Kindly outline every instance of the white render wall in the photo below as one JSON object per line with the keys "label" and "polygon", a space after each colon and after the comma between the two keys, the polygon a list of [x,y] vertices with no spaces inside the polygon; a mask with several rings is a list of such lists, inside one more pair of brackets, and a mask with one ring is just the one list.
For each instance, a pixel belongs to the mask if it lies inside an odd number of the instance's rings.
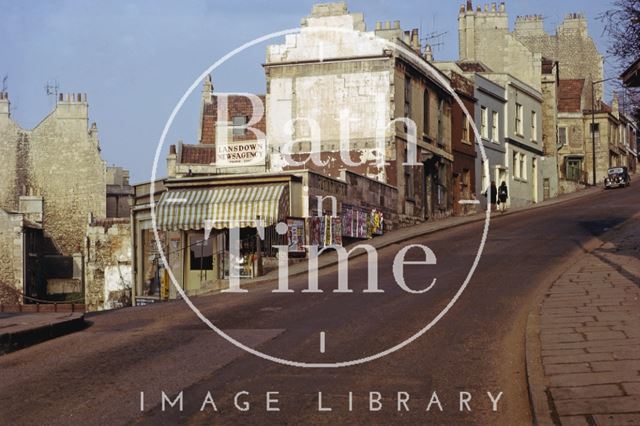
{"label": "white render wall", "polygon": [[[303,21],[301,33],[286,36],[285,44],[268,46],[267,57],[268,92],[266,98],[267,120],[267,142],[272,171],[281,171],[286,165],[282,152],[282,145],[295,140],[293,152],[310,152],[312,138],[321,141],[322,152],[336,152],[340,150],[341,131],[348,135],[352,161],[357,162],[374,160],[378,143],[386,145],[392,131],[386,128],[392,116],[393,61],[385,55],[385,42],[375,36],[374,32],[366,32],[361,14],[348,14],[336,16],[313,16],[315,12]],[[382,169],[374,178],[385,182],[386,178]],[[293,134],[288,129],[294,119]],[[327,169],[334,169],[330,163]]]}

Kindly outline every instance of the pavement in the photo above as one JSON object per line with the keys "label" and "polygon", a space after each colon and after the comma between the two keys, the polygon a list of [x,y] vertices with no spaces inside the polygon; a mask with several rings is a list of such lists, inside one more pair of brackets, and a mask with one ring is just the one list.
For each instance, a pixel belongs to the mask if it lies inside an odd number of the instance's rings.
{"label": "pavement", "polygon": [[[450,229],[473,223],[485,221],[487,216],[486,210],[467,216],[453,216],[433,221],[429,221],[413,226],[392,231],[363,242],[377,249],[387,247],[439,231]],[[566,194],[531,205],[509,209],[503,212],[497,211],[491,213],[490,220],[526,211],[531,211],[542,208],[553,206],[572,201],[591,195],[602,192],[602,187],[588,187],[572,193]],[[242,279],[241,287],[252,287],[257,284],[278,280],[278,269],[267,272],[263,276],[250,279]],[[337,253],[333,251],[328,251],[318,258],[318,269],[337,265],[339,260]],[[289,278],[308,273],[308,265],[306,260],[288,266]],[[362,249],[350,255],[350,259],[367,254]]]}
{"label": "pavement", "polygon": [[4,312],[0,314],[0,355],[10,352],[82,329],[85,325],[83,313],[75,313],[71,312],[67,313],[58,312],[40,313],[10,313]]}
{"label": "pavement", "polygon": [[539,425],[606,426],[640,425],[640,214],[598,236],[586,252],[577,255],[569,267],[548,288],[538,311],[530,318],[527,335],[527,361],[534,413]]}

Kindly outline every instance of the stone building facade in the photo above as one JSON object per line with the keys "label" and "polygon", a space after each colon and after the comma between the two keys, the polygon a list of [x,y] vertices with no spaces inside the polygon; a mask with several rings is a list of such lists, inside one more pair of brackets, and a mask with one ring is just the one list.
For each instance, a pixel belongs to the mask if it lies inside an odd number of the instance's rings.
{"label": "stone building facade", "polygon": [[90,311],[97,311],[118,308],[131,305],[132,273],[132,249],[131,226],[129,218],[112,218],[92,221],[87,228],[86,237],[86,244],[83,252],[85,283],[86,281],[85,296],[86,309]]}
{"label": "stone building facade", "polygon": [[[452,174],[451,119],[452,97],[444,85],[425,69],[428,65],[419,38],[418,30],[403,31],[398,22],[377,23],[375,31],[367,32],[362,14],[348,12],[343,2],[315,5],[310,16],[304,19],[300,34],[287,35],[284,44],[269,46],[265,66],[267,78],[267,135],[272,171],[286,171],[306,168],[333,177],[339,177],[342,170],[348,170],[398,188],[397,210],[401,220],[407,222],[450,215],[452,211]],[[292,145],[295,150],[292,158],[297,161],[309,158],[314,139],[319,143],[320,158],[326,165],[317,165],[310,161],[303,165],[292,165],[281,155],[284,145]],[[411,131],[415,131],[417,142],[417,165],[407,165],[407,142]],[[350,158],[340,156],[340,141],[348,134],[348,151]],[[402,120],[409,117],[415,124],[414,130]],[[384,153],[385,166],[381,165],[379,153]],[[293,122],[292,133],[287,127]]]}
{"label": "stone building facade", "polygon": [[[110,286],[109,271],[99,271],[94,258],[90,262],[86,256],[97,254],[102,259],[115,249],[111,241],[97,238],[95,230],[88,226],[90,222],[110,216],[119,217],[121,222],[129,222],[132,189],[128,182],[128,171],[118,167],[107,167],[101,156],[97,125],[90,123],[86,94],[59,94],[55,107],[34,129],[24,129],[11,118],[9,95],[3,92],[0,96],[0,156],[4,159],[0,172],[0,283],[10,286],[13,297],[5,297],[7,292],[0,293],[0,303],[30,303],[37,300],[53,300],[58,301],[82,298],[83,294],[93,300],[92,293]],[[101,309],[109,306],[102,297],[100,304],[92,303],[89,309]],[[130,233],[124,232],[121,237],[130,241]],[[96,238],[101,241],[91,245]]]}
{"label": "stone building facade", "polygon": [[480,5],[474,9],[473,0],[468,0],[465,5],[461,5],[458,20],[459,44],[459,59],[463,61],[479,61],[485,64],[493,71],[511,74],[537,90],[541,89],[542,58],[541,54],[530,49],[511,32],[505,2]]}
{"label": "stone building facade", "polygon": [[9,213],[4,210],[0,209],[0,249],[1,253],[0,262],[0,303],[18,303],[20,299],[18,292],[23,292],[24,274],[24,240],[23,236],[24,216],[18,213]]}
{"label": "stone building facade", "polygon": [[[585,79],[589,78],[593,81],[601,81],[604,77],[604,58],[599,52],[593,40],[588,31],[588,25],[586,17],[580,13],[571,13],[566,15],[564,20],[556,29],[556,34],[548,34],[544,29],[544,18],[540,15],[519,16],[516,20],[513,35],[518,41],[524,45],[532,52],[539,53],[544,58],[559,64],[559,75],[561,79]],[[603,99],[603,84],[596,84],[596,98]]]}
{"label": "stone building facade", "polygon": [[88,105],[85,94],[60,94],[54,110],[33,129],[29,130],[22,129],[10,116],[9,100],[6,94],[0,100],[0,155],[3,159],[3,166],[0,170],[0,208],[9,211],[18,211],[20,196],[38,196],[43,198],[43,226],[64,255],[82,252],[85,229],[89,216],[106,217],[106,166],[100,155],[98,132],[95,124],[89,124]]}
{"label": "stone building facade", "polygon": [[435,66],[447,76],[462,105],[456,100],[452,102],[451,129],[453,158],[452,179],[452,198],[454,215],[460,216],[475,213],[477,209],[475,204],[471,204],[464,202],[477,199],[476,184],[476,165],[477,155],[475,147],[476,137],[471,123],[475,121],[476,103],[475,90],[473,75],[463,76],[463,72],[455,63],[434,63]]}
{"label": "stone building facade", "polygon": [[[511,75],[507,74],[486,72],[481,75],[505,88],[505,163],[508,168],[506,183],[509,189],[509,200],[506,206],[515,207],[521,207],[539,202],[543,196],[543,185],[542,164],[545,160],[542,142],[542,93]],[[495,181],[499,186],[502,181]]]}

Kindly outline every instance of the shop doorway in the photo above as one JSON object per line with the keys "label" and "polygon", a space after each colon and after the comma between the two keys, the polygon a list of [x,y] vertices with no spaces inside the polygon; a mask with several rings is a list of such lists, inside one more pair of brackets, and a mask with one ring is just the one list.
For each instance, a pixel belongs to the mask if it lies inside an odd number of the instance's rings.
{"label": "shop doorway", "polygon": [[189,232],[188,237],[187,254],[188,252],[187,282],[186,289],[188,293],[196,292],[207,287],[207,283],[215,280],[217,276],[215,272],[213,259],[214,249],[214,239],[211,237],[205,240],[203,232]]}

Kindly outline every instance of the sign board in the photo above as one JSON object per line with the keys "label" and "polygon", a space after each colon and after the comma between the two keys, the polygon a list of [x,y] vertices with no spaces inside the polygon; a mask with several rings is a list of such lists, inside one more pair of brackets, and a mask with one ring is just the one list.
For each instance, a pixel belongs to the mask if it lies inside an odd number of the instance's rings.
{"label": "sign board", "polygon": [[261,165],[265,164],[265,140],[251,140],[249,141],[235,141],[224,144],[216,144],[216,151],[215,166],[223,166]]}

